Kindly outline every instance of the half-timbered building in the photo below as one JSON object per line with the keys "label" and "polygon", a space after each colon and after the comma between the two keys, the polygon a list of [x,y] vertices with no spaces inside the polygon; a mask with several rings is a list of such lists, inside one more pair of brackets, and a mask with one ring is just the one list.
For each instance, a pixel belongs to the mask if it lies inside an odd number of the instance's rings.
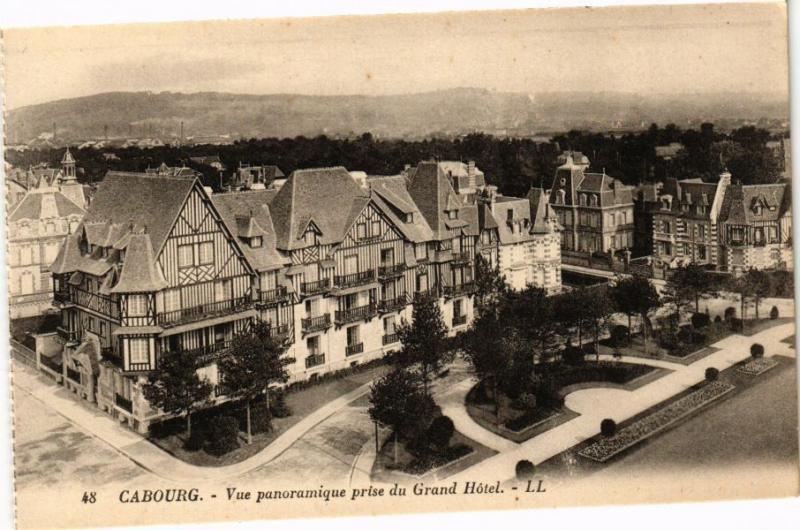
{"label": "half-timbered building", "polygon": [[244,330],[255,316],[254,301],[255,273],[243,254],[242,245],[224,221],[197,179],[111,172],[104,178],[81,226],[66,241],[53,265],[56,303],[62,308],[62,324],[58,331],[64,346],[63,355],[38,360],[42,366],[63,379],[66,386],[139,432],[145,432],[150,422],[161,415],[145,401],[140,389],[148,373],[157,368],[159,359],[179,349],[194,352],[199,373],[213,384],[218,383],[215,358],[228,347],[234,335]]}

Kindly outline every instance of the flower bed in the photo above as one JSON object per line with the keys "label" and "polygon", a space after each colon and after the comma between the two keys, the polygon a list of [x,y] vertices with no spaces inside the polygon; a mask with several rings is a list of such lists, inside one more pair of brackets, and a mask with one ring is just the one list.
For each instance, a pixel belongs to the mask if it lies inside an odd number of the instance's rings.
{"label": "flower bed", "polygon": [[721,397],[734,389],[734,385],[716,381],[706,385],[642,419],[618,431],[616,435],[601,439],[579,451],[580,456],[599,462],[604,462],[621,452],[655,434],[701,407]]}
{"label": "flower bed", "polygon": [[768,358],[757,358],[759,359],[754,359],[737,368],[737,372],[755,376],[759,375],[774,367],[778,364],[774,359]]}

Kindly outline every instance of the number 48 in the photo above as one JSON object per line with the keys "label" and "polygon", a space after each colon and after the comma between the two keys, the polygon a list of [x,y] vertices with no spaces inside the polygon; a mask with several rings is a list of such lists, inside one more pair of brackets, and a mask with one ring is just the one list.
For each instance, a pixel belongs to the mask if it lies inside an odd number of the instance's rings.
{"label": "number 48", "polygon": [[92,491],[93,492],[84,492],[83,494],[82,501],[84,504],[88,503],[92,504],[96,502],[96,492]]}

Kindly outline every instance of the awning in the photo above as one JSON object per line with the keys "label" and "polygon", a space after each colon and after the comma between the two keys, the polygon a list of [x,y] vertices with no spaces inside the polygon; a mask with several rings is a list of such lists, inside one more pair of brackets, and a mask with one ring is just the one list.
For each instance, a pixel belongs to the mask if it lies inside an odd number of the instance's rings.
{"label": "awning", "polygon": [[70,277],[68,281],[69,284],[74,285],[76,286],[81,284],[84,276],[83,273],[79,272],[74,272]]}
{"label": "awning", "polygon": [[289,267],[286,270],[285,274],[288,276],[300,274],[304,269],[304,265],[293,265]]}
{"label": "awning", "polygon": [[354,286],[346,288],[338,289],[334,290],[333,293],[336,296],[342,296],[378,287],[380,283],[376,282]]}
{"label": "awning", "polygon": [[256,310],[250,309],[245,311],[226,315],[214,318],[205,319],[190,323],[169,328],[163,331],[160,336],[164,337],[212,326],[224,323],[248,318],[252,318],[256,316]]}
{"label": "awning", "polygon": [[327,259],[322,261],[321,260],[320,265],[321,267],[326,269],[335,267],[336,263],[336,261],[332,259]]}

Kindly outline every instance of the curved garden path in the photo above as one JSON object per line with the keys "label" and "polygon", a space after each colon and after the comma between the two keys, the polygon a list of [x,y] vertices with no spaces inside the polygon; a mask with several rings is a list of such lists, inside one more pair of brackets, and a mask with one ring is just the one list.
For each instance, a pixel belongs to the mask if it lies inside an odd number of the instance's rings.
{"label": "curved garden path", "polygon": [[[447,481],[460,480],[472,480],[488,477],[503,480],[513,478],[515,465],[519,460],[526,459],[538,464],[597,434],[603,418],[611,418],[620,423],[666,400],[703,380],[706,368],[711,367],[723,370],[749,357],[750,344],[757,342],[765,346],[766,356],[781,355],[795,358],[795,351],[790,345],[782,341],[796,332],[793,322],[765,330],[752,336],[731,335],[712,345],[717,351],[687,366],[655,359],[624,356],[620,361],[669,368],[672,372],[652,382],[634,390],[625,390],[614,388],[596,388],[579,390],[568,395],[565,401],[569,408],[580,411],[581,415],[520,444],[509,442],[512,446],[468,469],[454,476],[448,477]],[[457,428],[468,437],[489,439],[484,428],[472,421],[457,423],[456,418],[451,415]],[[611,355],[600,355],[600,360],[613,360]],[[466,416],[466,406],[462,399],[461,406]],[[465,398],[467,389],[460,395]],[[451,407],[449,414],[457,407]]]}

